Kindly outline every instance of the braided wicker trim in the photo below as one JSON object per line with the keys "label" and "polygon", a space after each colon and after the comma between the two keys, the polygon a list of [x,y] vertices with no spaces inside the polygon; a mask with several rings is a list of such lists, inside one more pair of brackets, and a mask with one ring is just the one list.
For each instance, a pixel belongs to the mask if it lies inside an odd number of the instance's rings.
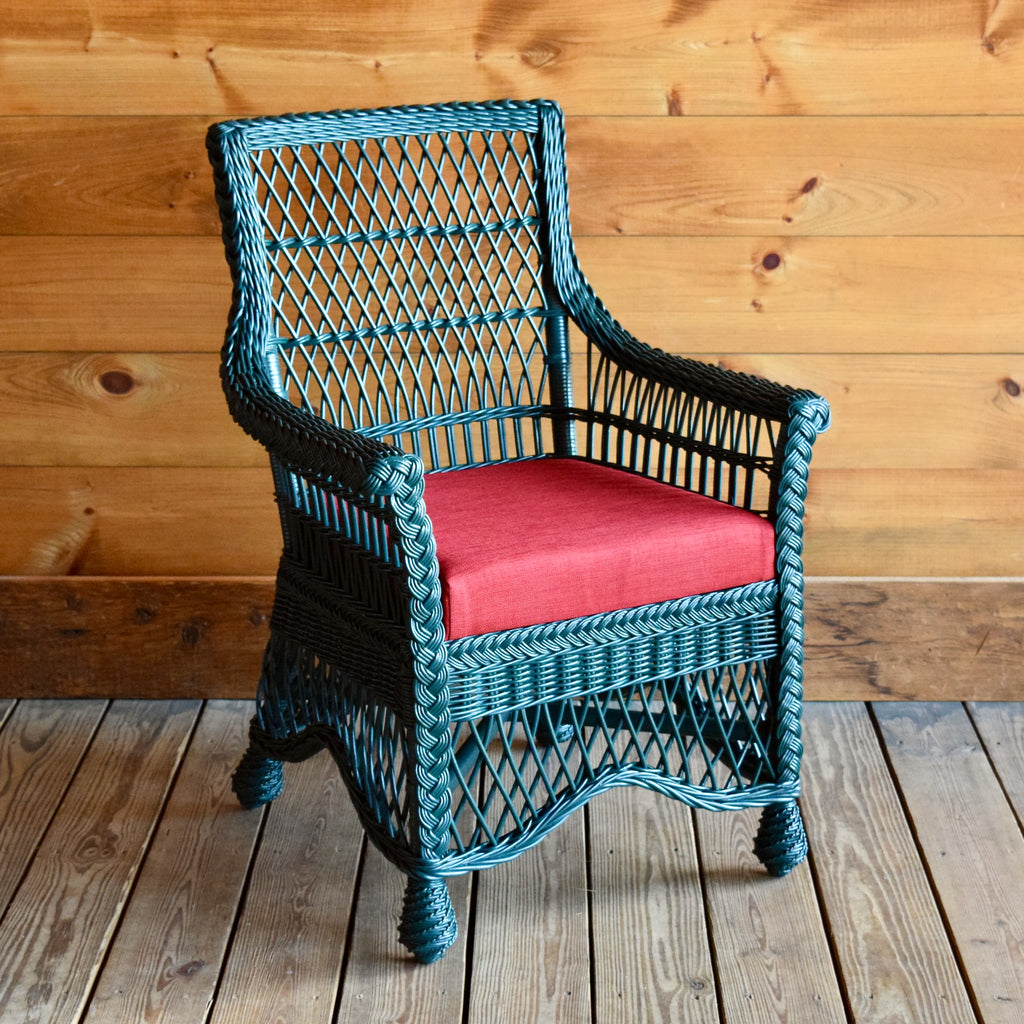
{"label": "braided wicker trim", "polygon": [[469,131],[480,130],[537,132],[539,120],[539,109],[555,105],[547,101],[496,100],[483,103],[456,102],[430,105],[409,105],[392,107],[289,114],[221,123],[215,127],[221,135],[240,133],[250,148],[307,144],[311,142],[341,139],[366,139],[384,135],[418,134],[422,132]]}
{"label": "braided wicker trim", "polygon": [[635,683],[698,671],[702,668],[771,658],[777,651],[775,616],[776,584],[770,581],[721,592],[604,614],[448,642],[449,694],[452,720],[462,720],[629,683]]}

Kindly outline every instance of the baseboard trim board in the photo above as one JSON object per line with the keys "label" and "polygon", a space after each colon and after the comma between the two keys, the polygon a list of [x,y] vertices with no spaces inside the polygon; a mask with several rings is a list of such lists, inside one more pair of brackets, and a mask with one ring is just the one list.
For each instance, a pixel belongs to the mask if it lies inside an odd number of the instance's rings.
{"label": "baseboard trim board", "polygon": [[[165,699],[252,698],[267,633],[274,585],[272,577],[130,578],[91,577],[0,577],[0,698],[84,697]],[[965,579],[811,578],[806,583],[806,697],[810,700],[1024,700],[1020,666],[1024,645],[1024,578]]]}

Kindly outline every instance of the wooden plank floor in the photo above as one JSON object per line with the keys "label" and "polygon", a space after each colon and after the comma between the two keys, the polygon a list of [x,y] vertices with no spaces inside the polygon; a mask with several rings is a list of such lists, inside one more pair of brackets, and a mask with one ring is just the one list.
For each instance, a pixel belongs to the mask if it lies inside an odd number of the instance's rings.
{"label": "wooden plank floor", "polygon": [[0,701],[0,1021],[225,1024],[349,1022],[596,1022],[936,1024],[1022,1024],[1024,1015],[1024,704],[809,704],[805,712],[805,808],[811,858],[786,879],[768,879],[749,852],[757,813],[697,814],[648,793],[620,790],[597,799],[539,847],[509,865],[451,883],[462,935],[445,959],[427,968],[411,964],[394,937],[403,879],[363,840],[333,764],[325,754],[286,770],[286,791],[270,808],[246,813],[233,803],[228,776],[245,740],[249,704],[232,702]]}

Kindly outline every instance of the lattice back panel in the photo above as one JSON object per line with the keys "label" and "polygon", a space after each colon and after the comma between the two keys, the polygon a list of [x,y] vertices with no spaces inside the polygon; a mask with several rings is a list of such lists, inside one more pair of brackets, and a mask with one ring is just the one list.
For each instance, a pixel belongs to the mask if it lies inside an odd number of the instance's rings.
{"label": "lattice back panel", "polygon": [[[537,163],[532,134],[515,131],[452,132],[283,146],[254,151],[252,158],[264,230],[272,309],[272,351],[284,396],[333,423],[374,433],[424,456],[429,468],[488,459],[536,454],[545,443],[538,407],[546,405],[545,320],[550,316],[542,284],[541,215],[536,196]],[[511,426],[525,416],[531,424]]]}

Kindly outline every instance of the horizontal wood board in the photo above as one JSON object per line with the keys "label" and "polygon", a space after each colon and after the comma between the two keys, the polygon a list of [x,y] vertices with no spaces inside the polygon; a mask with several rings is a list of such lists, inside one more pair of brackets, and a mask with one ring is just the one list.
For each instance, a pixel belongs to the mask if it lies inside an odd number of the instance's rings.
{"label": "horizontal wood board", "polygon": [[[1020,234],[1024,223],[1024,186],[1017,157],[1024,140],[1024,115],[985,118],[948,117],[847,117],[568,118],[566,146],[574,232],[582,236],[990,236]],[[220,236],[204,140],[209,116],[0,117],[0,149],[5,153],[5,194],[0,213],[0,233],[7,235]],[[48,167],[55,142],[60,145],[61,165]]]}
{"label": "horizontal wood board", "polygon": [[628,5],[596,0],[584,6],[445,0],[420,8],[392,0],[368,6],[345,0],[326,9],[307,0],[256,8],[237,0],[210,6],[187,0],[162,17],[152,8],[129,9],[111,0],[88,5],[12,0],[5,10],[2,109],[12,114],[109,113],[170,114],[196,110],[225,115],[445,99],[556,94],[573,112],[596,115],[849,114],[957,113],[974,115],[1024,113],[1024,64],[1018,3],[845,3],[840,0],[764,0],[753,8],[742,0],[721,0],[713,4],[640,0]]}
{"label": "horizontal wood board", "polygon": [[[268,468],[192,466],[48,467],[0,467],[0,520],[6,523],[0,539],[0,573],[7,575],[82,575],[122,577],[146,576],[263,575],[275,572],[282,543]],[[859,470],[846,468],[814,470],[807,505],[804,566],[809,574],[826,576],[873,575],[928,576],[1015,576],[1024,574],[1024,505],[1019,491],[1021,472],[1013,469],[957,470],[890,468]]]}
{"label": "horizontal wood board", "polygon": [[566,109],[572,217],[583,267],[613,314],[650,344],[820,390],[833,404],[835,426],[817,445],[809,510],[807,569],[815,575],[1019,576],[1024,570],[1021,486],[1024,295],[1018,278],[1024,247],[1024,1],[805,3],[801,0],[611,3],[573,6],[445,0],[419,10],[394,0],[368,6],[345,0],[327,10],[306,0],[255,9],[245,3],[148,5],[11,0],[0,25],[0,279],[4,280],[0,361],[0,573],[132,576],[272,573],[278,545],[263,456],[228,420],[218,388],[215,355],[223,335],[230,289],[202,135],[214,119],[287,111],[457,99],[550,96]]}
{"label": "horizontal wood board", "polygon": [[[771,231],[759,236],[589,236],[576,238],[581,267],[606,305],[638,338],[669,351],[691,354],[746,353],[982,355],[1019,353],[1024,301],[1017,276],[1024,257],[1024,239],[1018,235],[966,236],[955,241],[916,236],[876,237],[787,236]],[[51,236],[11,235],[0,250],[7,309],[0,323],[0,349],[10,352],[142,353],[218,352],[223,338],[230,300],[230,280],[219,237],[68,235],[56,246]]]}
{"label": "horizontal wood board", "polygon": [[[0,697],[253,698],[274,595],[272,577],[113,580],[102,578],[6,578],[0,578]],[[813,579],[807,583],[807,639],[806,694],[810,700],[1016,700],[1022,696],[1019,674],[1020,651],[1024,645],[1024,580],[981,580]]]}

